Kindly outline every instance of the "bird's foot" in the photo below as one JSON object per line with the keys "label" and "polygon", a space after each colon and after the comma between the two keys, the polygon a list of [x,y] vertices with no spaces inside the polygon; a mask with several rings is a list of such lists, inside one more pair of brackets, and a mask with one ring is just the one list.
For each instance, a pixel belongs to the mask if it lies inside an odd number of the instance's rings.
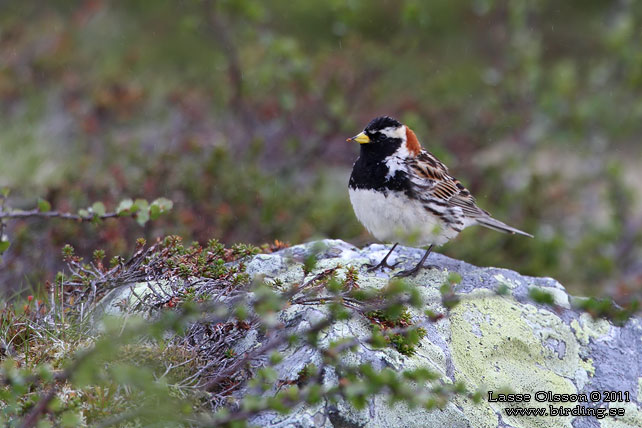
{"label": "bird's foot", "polygon": [[428,265],[424,266],[424,263],[431,252],[433,246],[431,245],[426,251],[424,255],[423,255],[421,259],[413,268],[401,271],[394,275],[394,277],[407,277],[416,275],[422,268],[439,268],[434,265]]}
{"label": "bird's foot", "polygon": [[398,244],[399,243],[395,243],[390,250],[381,261],[379,264],[375,265],[369,264],[365,264],[364,266],[368,267],[367,272],[372,272],[378,269],[382,270],[386,268],[390,269],[394,269],[400,262],[395,263],[391,265],[387,263],[387,261],[389,257],[397,246]]}
{"label": "bird's foot", "polygon": [[398,277],[400,278],[412,276],[416,275],[420,270],[425,269],[437,269],[437,270],[441,269],[439,266],[431,264],[429,265],[423,265],[420,263],[413,267],[413,268],[401,271],[395,274],[394,277]]}
{"label": "bird's foot", "polygon": [[412,268],[401,271],[395,274],[394,277],[400,278],[412,276],[416,275],[416,274],[424,267],[418,264]]}
{"label": "bird's foot", "polygon": [[400,262],[395,263],[391,265],[391,264],[388,263],[386,259],[383,259],[380,263],[376,265],[369,264],[364,264],[365,267],[367,267],[367,272],[371,272],[375,271],[379,269],[383,271],[385,269],[394,269],[398,264],[399,266]]}

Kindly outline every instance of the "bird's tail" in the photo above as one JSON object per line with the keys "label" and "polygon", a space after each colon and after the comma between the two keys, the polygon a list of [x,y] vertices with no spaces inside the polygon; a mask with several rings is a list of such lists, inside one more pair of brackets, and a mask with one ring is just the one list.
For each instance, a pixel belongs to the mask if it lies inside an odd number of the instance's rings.
{"label": "bird's tail", "polygon": [[506,233],[517,234],[527,236],[533,238],[533,235],[530,234],[510,226],[504,223],[489,216],[484,216],[476,219],[477,223],[485,227],[498,231]]}

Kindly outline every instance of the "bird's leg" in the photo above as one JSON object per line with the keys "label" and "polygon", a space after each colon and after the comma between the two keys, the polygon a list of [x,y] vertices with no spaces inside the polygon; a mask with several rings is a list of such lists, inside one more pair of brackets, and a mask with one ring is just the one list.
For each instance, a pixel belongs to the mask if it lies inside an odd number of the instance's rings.
{"label": "bird's leg", "polygon": [[430,245],[428,249],[426,251],[422,258],[413,268],[406,270],[404,270],[394,275],[396,277],[406,277],[415,275],[418,271],[424,267],[423,264],[431,252],[433,245]]}
{"label": "bird's leg", "polygon": [[365,264],[368,268],[369,273],[378,269],[382,269],[387,268],[392,269],[400,263],[400,262],[394,263],[396,264],[390,265],[386,262],[388,258],[395,249],[399,243],[395,243],[391,249],[381,261],[378,265]]}

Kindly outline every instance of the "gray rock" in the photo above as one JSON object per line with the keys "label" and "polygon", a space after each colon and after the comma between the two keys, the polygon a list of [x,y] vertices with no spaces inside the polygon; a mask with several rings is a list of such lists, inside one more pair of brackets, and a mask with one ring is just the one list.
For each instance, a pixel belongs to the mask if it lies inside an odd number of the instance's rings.
{"label": "gray rock", "polygon": [[[356,410],[345,402],[325,403],[316,406],[300,405],[287,415],[266,411],[249,421],[251,425],[276,428],[295,427],[323,427],[346,428],[361,427],[390,428],[399,427],[544,428],[548,427],[607,428],[642,427],[640,404],[642,397],[642,327],[639,318],[632,318],[622,328],[571,309],[569,296],[562,285],[552,278],[527,277],[506,269],[480,268],[433,252],[426,263],[436,265],[439,269],[425,269],[409,280],[419,288],[428,309],[445,314],[439,289],[453,271],[463,278],[455,288],[462,301],[444,318],[432,323],[421,311],[411,309],[413,322],[424,327],[427,333],[413,356],[402,355],[393,348],[373,349],[364,343],[342,357],[345,364],[369,363],[379,369],[386,367],[401,370],[423,367],[442,374],[442,383],[464,382],[470,390],[482,390],[486,396],[478,405],[466,398],[458,397],[442,409],[429,411],[398,404],[390,406],[383,395],[373,397],[365,410]],[[359,268],[359,287],[380,289],[388,284],[392,272],[367,273],[362,264],[379,262],[391,247],[377,244],[360,249],[340,240],[326,240],[296,246],[271,254],[257,255],[246,263],[248,274],[266,281],[278,281],[287,286],[302,282],[304,260],[315,253],[318,261],[314,271],[308,277],[325,269],[337,267],[341,276],[350,265]],[[522,407],[546,408],[605,407],[625,409],[625,417],[563,416],[508,416],[505,409],[515,404],[487,401],[488,391],[506,391],[528,393],[534,397]],[[310,363],[320,365],[321,357],[318,351],[307,346],[297,345],[281,349],[283,360],[276,367],[280,380],[295,380],[303,367]],[[326,306],[292,305],[278,314],[278,320],[292,333],[305,330],[328,314]],[[153,290],[145,290],[154,284],[141,283],[120,289],[104,301],[103,311],[116,314],[124,304],[148,293],[154,296],[169,294],[170,284],[156,284]],[[354,317],[347,321],[336,323],[321,335],[321,348],[335,340],[348,337],[368,338],[372,330],[364,317]],[[559,394],[600,394],[599,403],[559,403],[534,400],[537,390]],[[421,257],[424,250],[399,246],[389,261],[402,261],[398,269],[412,267]],[[528,297],[531,287],[552,293],[558,308],[536,304]],[[254,331],[236,344],[238,355],[257,346],[263,338]],[[603,391],[629,392],[630,402],[602,403]],[[323,377],[326,385],[337,384],[337,375],[330,371]],[[508,295],[500,296],[495,292],[501,287],[509,290]]]}
{"label": "gray rock", "polygon": [[[346,363],[370,363],[375,367],[389,367],[400,371],[423,366],[442,374],[445,382],[463,381],[470,389],[484,390],[486,395],[479,405],[461,396],[441,410],[410,409],[402,404],[388,405],[384,396],[375,396],[365,410],[357,411],[346,403],[300,406],[287,415],[266,412],[248,422],[263,427],[440,427],[507,427],[524,428],[547,427],[604,428],[642,427],[642,415],[639,402],[642,395],[642,329],[639,318],[630,319],[625,326],[619,327],[571,309],[568,296],[563,286],[553,279],[527,277],[506,269],[481,268],[434,253],[427,261],[440,269],[426,269],[410,280],[419,288],[430,310],[444,312],[438,290],[451,272],[457,272],[463,279],[454,289],[463,299],[447,317],[431,323],[421,311],[411,311],[415,323],[423,326],[428,331],[414,356],[404,356],[392,348],[376,350],[364,345],[343,357]],[[317,252],[318,263],[315,271],[340,266],[342,271],[349,266],[359,267],[365,263],[376,263],[389,251],[389,246],[374,244],[361,249],[339,240],[325,240],[321,249],[318,242],[295,246],[273,254],[256,256],[247,266],[250,274],[290,284],[303,279],[303,261],[312,252]],[[509,403],[488,403],[487,391],[507,390],[534,396],[524,407],[590,407],[598,406],[625,409],[625,417],[565,416],[508,416],[504,410]],[[536,391],[550,391],[555,394],[587,394],[608,391],[628,392],[632,401],[606,404],[600,399],[598,403],[559,403],[534,400]],[[304,347],[282,349],[284,359],[277,367],[280,378],[293,380],[307,363],[320,363],[318,352]],[[279,314],[281,321],[295,331],[307,328],[325,313],[324,306],[293,306]],[[343,337],[367,338],[371,330],[366,319],[356,317],[332,326],[323,336],[322,345]],[[423,253],[421,249],[398,247],[389,262],[403,261],[399,268],[408,268],[418,261]],[[390,271],[369,274],[362,268],[359,273],[359,286],[381,288],[388,283]],[[553,294],[559,309],[533,303],[528,296],[532,286]],[[494,292],[500,287],[508,287],[510,294],[500,297]],[[328,375],[326,383],[337,381]]]}

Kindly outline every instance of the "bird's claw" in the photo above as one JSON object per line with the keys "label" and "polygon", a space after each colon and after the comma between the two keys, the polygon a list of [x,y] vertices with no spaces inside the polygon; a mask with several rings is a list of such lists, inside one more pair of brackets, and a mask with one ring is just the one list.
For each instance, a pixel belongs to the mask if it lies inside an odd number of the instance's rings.
{"label": "bird's claw", "polygon": [[381,260],[383,261],[376,265],[370,264],[364,264],[365,267],[367,267],[367,272],[371,272],[375,271],[379,269],[383,270],[387,268],[392,270],[393,269],[402,262],[398,262],[393,264],[392,265],[388,264],[386,260]]}
{"label": "bird's claw", "polygon": [[394,277],[399,278],[407,277],[416,275],[419,270],[421,269],[421,267],[415,266],[413,268],[401,271],[395,274]]}
{"label": "bird's claw", "polygon": [[395,274],[394,277],[402,278],[416,275],[421,269],[440,269],[438,266],[434,265],[429,265],[423,266],[419,264],[413,267],[413,268],[401,271]]}

